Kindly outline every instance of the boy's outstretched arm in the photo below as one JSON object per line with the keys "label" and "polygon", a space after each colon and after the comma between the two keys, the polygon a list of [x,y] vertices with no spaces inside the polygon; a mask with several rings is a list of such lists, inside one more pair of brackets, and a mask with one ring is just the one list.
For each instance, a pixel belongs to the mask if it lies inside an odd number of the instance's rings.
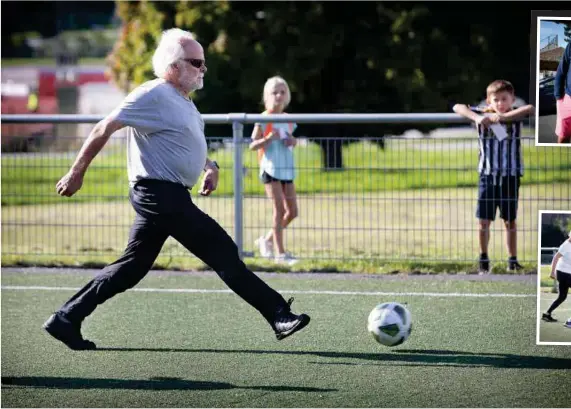
{"label": "boy's outstretched arm", "polygon": [[500,121],[510,121],[519,120],[524,118],[534,113],[535,109],[533,105],[528,104],[528,105],[523,106],[516,109],[503,114],[496,114]]}
{"label": "boy's outstretched arm", "polygon": [[478,124],[489,125],[491,122],[489,118],[485,116],[481,115],[471,110],[467,105],[463,104],[455,104],[453,107],[453,111],[458,114],[472,120]]}

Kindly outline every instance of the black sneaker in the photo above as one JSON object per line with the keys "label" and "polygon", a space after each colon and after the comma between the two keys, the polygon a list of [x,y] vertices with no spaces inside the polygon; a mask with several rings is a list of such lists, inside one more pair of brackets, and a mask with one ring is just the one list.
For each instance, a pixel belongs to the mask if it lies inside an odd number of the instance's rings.
{"label": "black sneaker", "polygon": [[91,341],[83,339],[79,326],[75,325],[64,317],[61,313],[56,312],[43,324],[43,328],[51,335],[58,340],[62,342],[72,350],[92,350],[96,349],[96,345]]}
{"label": "black sneaker", "polygon": [[304,328],[310,321],[310,317],[305,314],[296,315],[290,312],[290,306],[294,299],[290,298],[288,301],[288,306],[278,313],[275,318],[273,327],[277,340],[281,340]]}
{"label": "black sneaker", "polygon": [[557,322],[557,319],[553,318],[551,314],[547,313],[543,313],[542,316],[542,320],[549,322]]}
{"label": "black sneaker", "polygon": [[490,265],[490,261],[487,255],[486,254],[482,254],[480,255],[479,264],[479,273],[481,274],[485,274],[489,273]]}
{"label": "black sneaker", "polygon": [[524,269],[524,267],[520,264],[519,263],[515,257],[510,257],[508,261],[508,270],[511,271],[520,271]]}

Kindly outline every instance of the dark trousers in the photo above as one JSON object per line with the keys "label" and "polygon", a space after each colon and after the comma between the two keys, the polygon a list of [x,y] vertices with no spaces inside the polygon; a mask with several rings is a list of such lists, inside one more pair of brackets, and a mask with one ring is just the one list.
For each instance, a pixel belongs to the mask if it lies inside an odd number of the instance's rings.
{"label": "dark trousers", "polygon": [[551,314],[560,304],[564,302],[567,297],[569,289],[571,286],[571,274],[567,273],[557,270],[557,278],[559,285],[558,298],[552,303],[547,312],[547,313]]}
{"label": "dark trousers", "polygon": [[167,238],[171,236],[214,270],[230,289],[260,312],[272,326],[276,312],[288,306],[282,296],[270,287],[246,267],[239,256],[237,247],[233,240],[217,222],[198,208],[191,200],[190,192],[183,186],[175,183],[153,180],[142,180],[129,190],[130,201],[136,212],[136,218],[131,228],[127,247],[122,256],[114,262],[108,265],[93,279],[60,308],[60,312],[69,320],[77,324],[94,311],[96,307],[112,297],[133,287],[148,273]]}

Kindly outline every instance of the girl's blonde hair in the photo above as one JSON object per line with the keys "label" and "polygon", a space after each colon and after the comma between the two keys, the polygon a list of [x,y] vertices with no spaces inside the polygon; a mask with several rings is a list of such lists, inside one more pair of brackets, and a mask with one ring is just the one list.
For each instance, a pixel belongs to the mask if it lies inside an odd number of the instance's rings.
{"label": "girl's blonde hair", "polygon": [[278,76],[270,77],[266,82],[264,86],[263,93],[263,98],[264,106],[267,106],[268,101],[274,89],[278,85],[284,85],[286,90],[286,94],[284,104],[284,108],[288,106],[291,100],[291,95],[289,87],[286,81],[282,77]]}

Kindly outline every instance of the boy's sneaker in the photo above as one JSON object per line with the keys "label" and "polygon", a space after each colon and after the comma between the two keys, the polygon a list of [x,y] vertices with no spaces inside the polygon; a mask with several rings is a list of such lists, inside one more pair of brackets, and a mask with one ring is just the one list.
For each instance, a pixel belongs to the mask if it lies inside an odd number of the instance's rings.
{"label": "boy's sneaker", "polygon": [[293,297],[288,300],[288,305],[279,312],[276,315],[274,322],[273,327],[277,340],[281,340],[304,328],[310,321],[310,317],[305,314],[296,315],[292,313],[290,307],[294,299]]}
{"label": "boy's sneaker", "polygon": [[569,318],[564,325],[566,328],[570,328],[571,330],[571,318]]}
{"label": "boy's sneaker", "polygon": [[516,257],[510,257],[508,260],[508,270],[513,272],[514,271],[520,271],[524,269],[524,267],[518,262]]}
{"label": "boy's sneaker", "polygon": [[549,313],[543,313],[542,316],[542,320],[549,322],[557,322],[557,319],[553,318],[551,314]]}
{"label": "boy's sneaker", "polygon": [[272,242],[267,240],[264,236],[260,236],[259,238],[255,240],[255,244],[259,249],[260,253],[262,257],[271,258],[273,255],[273,244]]}
{"label": "boy's sneaker", "polygon": [[275,258],[275,262],[279,264],[286,264],[291,266],[297,263],[299,260],[292,256],[291,254],[287,253],[281,253],[283,254],[278,254]]}
{"label": "boy's sneaker", "polygon": [[487,274],[489,273],[490,265],[490,261],[487,255],[488,254],[481,254],[479,260],[479,273],[482,274]]}

